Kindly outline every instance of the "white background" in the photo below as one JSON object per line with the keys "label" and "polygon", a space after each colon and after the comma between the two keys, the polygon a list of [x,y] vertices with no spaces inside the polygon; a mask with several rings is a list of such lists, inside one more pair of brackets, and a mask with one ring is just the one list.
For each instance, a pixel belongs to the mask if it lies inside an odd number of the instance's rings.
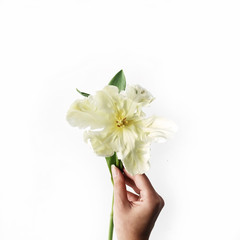
{"label": "white background", "polygon": [[131,0],[125,1],[70,0],[66,1],[38,0],[7,1],[1,0],[0,5],[0,107],[1,114],[0,135],[0,240],[23,240],[107,239],[112,190],[105,159],[94,155],[90,147],[83,142],[81,130],[69,126],[65,119],[68,108],[75,99],[80,97],[75,88],[91,93],[102,88],[122,68],[129,84],[140,84],[151,92],[157,98],[147,112],[172,119],[177,123],[179,130],[175,138],[161,145],[152,144],[151,168],[147,175],[158,192],[165,199],[166,205],[159,217],[151,236],[151,240],[198,240],[203,239],[240,240],[240,196],[239,192],[240,174],[239,162],[240,158],[239,140],[240,132],[239,96],[240,67],[240,1],[226,0],[181,1],[177,0]]}

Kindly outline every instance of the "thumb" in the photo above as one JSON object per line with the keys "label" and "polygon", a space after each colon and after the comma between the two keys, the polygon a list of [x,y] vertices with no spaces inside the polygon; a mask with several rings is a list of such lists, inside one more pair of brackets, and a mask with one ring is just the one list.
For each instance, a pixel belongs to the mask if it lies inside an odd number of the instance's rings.
{"label": "thumb", "polygon": [[114,165],[111,166],[111,167],[114,184],[114,206],[118,208],[118,207],[122,207],[129,203],[128,202],[126,188],[124,177],[120,170]]}

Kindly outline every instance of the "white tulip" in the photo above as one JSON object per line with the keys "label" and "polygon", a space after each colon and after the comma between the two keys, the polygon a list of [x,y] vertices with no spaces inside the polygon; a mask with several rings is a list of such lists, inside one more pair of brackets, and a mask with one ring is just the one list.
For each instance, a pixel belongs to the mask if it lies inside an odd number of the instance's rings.
{"label": "white tulip", "polygon": [[84,134],[85,141],[89,140],[95,153],[100,156],[112,156],[116,152],[120,154],[125,168],[132,175],[145,173],[149,169],[150,149],[150,143],[154,141],[164,141],[176,131],[176,127],[173,122],[162,118],[156,117],[144,118],[145,114],[142,111],[142,107],[151,103],[154,98],[152,96],[149,92],[138,85],[134,86],[128,86],[126,91],[119,92],[117,87],[108,85],[102,90],[82,100],[76,100],[71,106],[67,114],[67,121],[73,126],[81,128],[90,127]]}

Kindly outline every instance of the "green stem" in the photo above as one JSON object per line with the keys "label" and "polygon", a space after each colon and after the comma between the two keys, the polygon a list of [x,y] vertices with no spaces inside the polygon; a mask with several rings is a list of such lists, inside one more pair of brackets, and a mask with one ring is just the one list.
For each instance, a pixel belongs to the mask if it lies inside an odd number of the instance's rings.
{"label": "green stem", "polygon": [[116,158],[116,167],[118,167],[119,169],[120,162],[118,158]]}
{"label": "green stem", "polygon": [[[109,170],[111,177],[112,184],[114,185],[114,183],[112,177],[111,165],[113,164],[117,167],[122,171],[123,169],[123,165],[121,161],[122,160],[119,160],[116,153],[114,153],[114,155],[110,157],[106,157],[106,159]],[[113,231],[114,227],[113,220],[113,213],[114,197],[114,193],[112,199],[112,204],[110,218],[109,229],[109,233],[108,240],[112,240],[113,238]]]}
{"label": "green stem", "polygon": [[113,209],[114,199],[114,195],[113,193],[112,200],[112,204],[110,218],[109,229],[109,233],[108,240],[112,240],[113,238],[113,230],[114,226],[113,221]]}

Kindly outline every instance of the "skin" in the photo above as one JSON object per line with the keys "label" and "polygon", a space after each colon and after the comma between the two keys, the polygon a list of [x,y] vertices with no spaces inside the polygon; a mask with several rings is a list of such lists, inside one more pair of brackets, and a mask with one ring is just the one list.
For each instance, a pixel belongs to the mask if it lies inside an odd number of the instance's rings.
{"label": "skin", "polygon": [[[144,174],[132,176],[124,170],[124,173],[121,173],[121,171],[113,165],[112,168],[112,172],[114,183],[114,225],[116,233],[118,240],[148,240],[151,232],[153,228],[158,216],[164,205],[164,200],[158,194],[154,189],[146,175]],[[130,186],[134,190],[136,194],[130,192],[126,190],[126,185]]]}

